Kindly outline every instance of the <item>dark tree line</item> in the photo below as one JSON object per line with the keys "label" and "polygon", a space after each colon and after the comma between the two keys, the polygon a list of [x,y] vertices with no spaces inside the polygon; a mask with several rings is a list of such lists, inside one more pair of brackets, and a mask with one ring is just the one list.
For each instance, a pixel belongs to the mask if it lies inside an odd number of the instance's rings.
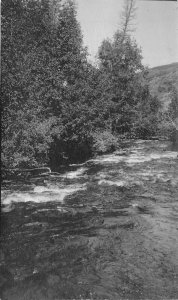
{"label": "dark tree line", "polygon": [[87,60],[87,50],[83,45],[81,30],[76,17],[76,7],[72,1],[52,0],[3,0],[2,5],[2,136],[2,165],[7,168],[36,166],[49,164],[54,168],[67,161],[83,160],[97,152],[106,151],[115,147],[118,138],[129,137],[146,138],[156,134],[157,123],[158,101],[151,97],[145,80],[146,70],[141,62],[141,52],[136,43],[126,32],[117,31],[112,41],[104,40],[98,52],[98,67],[92,66]]}

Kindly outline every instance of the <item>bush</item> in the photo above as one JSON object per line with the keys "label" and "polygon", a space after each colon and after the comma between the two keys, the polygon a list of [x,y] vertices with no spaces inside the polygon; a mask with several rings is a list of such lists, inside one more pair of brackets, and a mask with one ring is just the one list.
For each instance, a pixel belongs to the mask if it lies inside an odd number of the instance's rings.
{"label": "bush", "polygon": [[102,131],[104,132],[97,131],[93,133],[93,145],[92,150],[93,148],[93,153],[99,154],[108,153],[114,151],[118,146],[118,138],[112,134],[109,130]]}

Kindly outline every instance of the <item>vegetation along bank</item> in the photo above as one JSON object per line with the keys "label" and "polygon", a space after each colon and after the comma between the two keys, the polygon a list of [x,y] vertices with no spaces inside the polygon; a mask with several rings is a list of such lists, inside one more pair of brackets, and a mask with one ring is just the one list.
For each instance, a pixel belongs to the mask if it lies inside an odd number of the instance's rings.
{"label": "vegetation along bank", "polygon": [[98,50],[98,60],[96,66],[89,63],[87,50],[83,45],[81,29],[76,17],[76,8],[73,1],[27,0],[7,0],[2,3],[2,154],[2,165],[4,169],[23,168],[32,168],[42,166],[50,166],[53,170],[65,163],[82,161],[96,154],[112,151],[118,147],[122,138],[136,138],[147,139],[156,136],[175,136],[178,112],[178,95],[175,84],[169,83],[169,104],[165,111],[158,96],[151,93],[149,71],[143,66],[141,51],[135,41],[130,35],[127,25],[127,13],[122,27],[116,31],[112,40],[104,40]]}

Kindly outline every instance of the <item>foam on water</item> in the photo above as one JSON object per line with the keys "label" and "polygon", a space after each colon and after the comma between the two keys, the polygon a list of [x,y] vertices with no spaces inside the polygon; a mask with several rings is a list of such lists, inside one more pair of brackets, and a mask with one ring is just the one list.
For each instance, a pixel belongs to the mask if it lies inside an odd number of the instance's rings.
{"label": "foam on water", "polygon": [[[63,202],[65,197],[78,191],[87,189],[86,184],[72,184],[72,180],[70,185],[64,185],[64,183],[58,183],[58,186],[50,184],[47,186],[35,186],[31,192],[27,191],[23,192],[19,191],[15,192],[6,191],[2,191],[2,204],[7,206],[12,203],[23,202],[34,202],[38,203],[43,202],[54,201]],[[95,177],[98,181],[99,186],[100,185],[116,186],[120,187],[127,186],[139,185],[145,182],[145,180],[152,180],[152,176],[156,181],[162,182],[166,182],[170,179],[161,169],[159,174],[157,174],[157,170],[148,169],[143,171],[138,172],[136,177],[133,172],[131,174],[123,172],[122,168],[118,168],[117,173],[114,168],[114,170],[108,170],[96,173]],[[138,147],[132,148],[130,153],[124,150],[120,151],[120,150],[112,154],[100,156],[95,159],[92,159],[86,162],[86,164],[89,162],[103,165],[106,164],[116,164],[122,162],[126,163],[130,166],[146,162],[153,160],[172,159],[177,159],[177,152],[167,151],[157,151],[150,153],[140,149],[140,142]],[[79,165],[78,169],[74,171],[69,171],[59,176],[70,180],[75,179],[86,176],[86,171],[91,167],[87,166],[87,167]],[[177,185],[177,181],[172,179],[171,184],[175,186]]]}
{"label": "foam on water", "polygon": [[140,149],[136,149],[132,151],[132,153],[126,156],[121,155],[120,156],[118,152],[108,155],[104,155],[95,159],[90,160],[90,162],[101,163],[99,164],[111,163],[115,163],[124,162],[128,164],[134,164],[147,162],[153,160],[157,160],[166,158],[169,159],[176,159],[178,156],[177,152],[168,151],[157,153],[145,153],[138,150]]}
{"label": "foam on water", "polygon": [[147,154],[137,153],[137,150],[135,154],[131,154],[130,157],[126,158],[125,162],[126,161],[129,164],[134,164],[138,163],[147,162],[153,160],[157,160],[161,159],[166,158],[176,159],[177,157],[177,152],[173,152],[169,151],[161,153],[151,153]]}
{"label": "foam on water", "polygon": [[86,171],[88,169],[83,167],[81,168],[80,168],[75,171],[73,171],[67,172],[60,177],[71,179],[77,178],[83,176],[83,175]]}
{"label": "foam on water", "polygon": [[43,186],[37,186],[35,187],[33,192],[29,193],[30,192],[14,192],[5,196],[2,200],[2,204],[5,205],[9,205],[13,203],[24,202],[33,202],[37,203],[46,202],[52,201],[63,202],[64,198],[69,195],[81,190],[85,190],[87,185],[83,184],[76,184],[74,185],[69,185],[62,188],[52,187],[47,188]]}
{"label": "foam on water", "polygon": [[125,181],[119,180],[121,181],[115,181],[105,180],[101,180],[97,183],[100,185],[108,185],[113,186],[114,185],[115,186],[122,187],[127,185],[127,182]]}
{"label": "foam on water", "polygon": [[111,186],[124,187],[139,186],[143,185],[143,182],[142,181],[134,180],[134,179],[133,177],[131,181],[130,178],[125,178],[125,180],[119,180],[115,181],[107,180],[101,180],[97,183],[100,185],[107,185]]}
{"label": "foam on water", "polygon": [[122,156],[117,156],[114,154],[110,154],[112,155],[104,155],[100,157],[95,158],[97,159],[92,159],[86,162],[101,163],[101,164],[104,163],[117,163],[121,161],[124,161],[125,158]]}

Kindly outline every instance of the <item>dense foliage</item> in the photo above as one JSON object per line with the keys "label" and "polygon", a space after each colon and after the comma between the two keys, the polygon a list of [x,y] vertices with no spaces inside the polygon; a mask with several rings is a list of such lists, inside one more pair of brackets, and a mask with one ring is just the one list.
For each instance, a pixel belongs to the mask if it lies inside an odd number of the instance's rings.
{"label": "dense foliage", "polygon": [[112,127],[112,131],[120,135],[131,137],[135,137],[146,138],[151,135],[155,134],[159,103],[155,96],[154,98],[150,95],[148,87],[146,83],[146,77],[147,71],[143,66],[141,60],[142,60],[141,51],[137,46],[135,41],[128,36],[123,37],[123,33],[118,31],[115,35],[113,41],[105,40],[101,46],[99,51],[100,67],[104,78],[103,91],[103,98],[107,98],[110,104],[110,108]]}
{"label": "dense foliage", "polygon": [[112,41],[103,41],[98,53],[99,64],[97,68],[87,62],[87,50],[83,47],[81,30],[76,17],[76,9],[73,1],[29,0],[4,0],[2,4],[2,135],[2,164],[7,168],[44,165],[48,163],[55,169],[66,161],[83,160],[97,152],[101,153],[115,149],[119,137],[139,137],[146,138],[155,133],[158,107],[157,100],[151,97],[145,80],[146,72],[141,62],[141,53],[136,44],[128,35],[124,36],[119,30]]}

